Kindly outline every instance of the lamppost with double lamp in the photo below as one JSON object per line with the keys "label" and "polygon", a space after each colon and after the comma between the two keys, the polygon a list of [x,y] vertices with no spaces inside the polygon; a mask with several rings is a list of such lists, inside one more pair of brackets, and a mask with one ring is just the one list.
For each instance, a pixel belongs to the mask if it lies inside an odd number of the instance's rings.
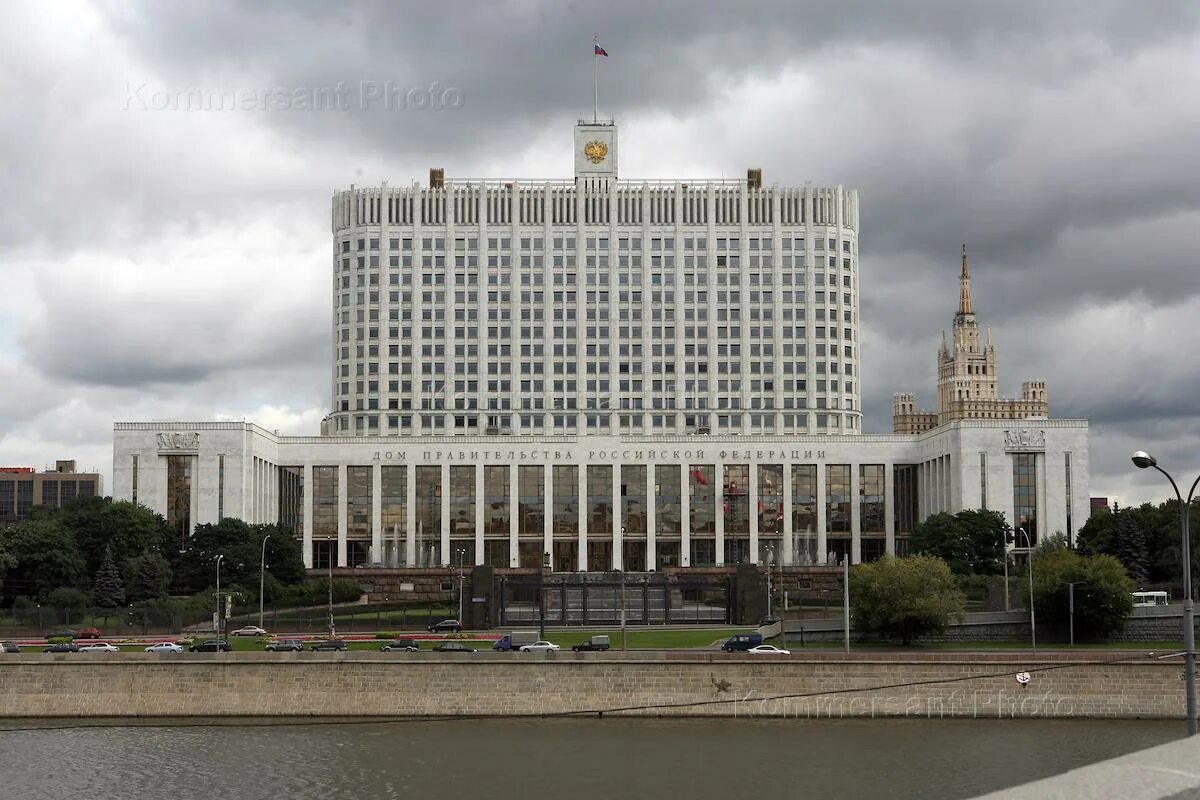
{"label": "lamppost with double lamp", "polygon": [[1192,564],[1191,566],[1189,523],[1190,508],[1197,486],[1200,482],[1200,476],[1193,482],[1185,502],[1178,486],[1171,475],[1158,465],[1154,457],[1143,451],[1136,451],[1130,460],[1140,469],[1153,468],[1166,476],[1175,492],[1180,504],[1180,525],[1183,569],[1185,672],[1187,725],[1188,735],[1195,735],[1197,731],[1197,713],[1194,614],[1191,580]]}
{"label": "lamppost with double lamp", "polygon": [[463,614],[464,610],[463,599],[464,588],[463,581],[463,560],[466,550],[460,547],[455,550],[458,560],[458,619],[460,623],[463,621]]}
{"label": "lamppost with double lamp", "polygon": [[336,545],[331,537],[326,537],[328,561],[328,593],[329,639],[335,638],[335,632],[332,583],[333,579],[333,566],[335,558],[335,552]]}
{"label": "lamppost with double lamp", "polygon": [[539,640],[545,640],[545,592],[544,573],[545,569],[549,567],[551,562],[551,556],[549,552],[544,552],[542,561],[542,565],[539,571]]}
{"label": "lamppost with double lamp", "polygon": [[[1034,595],[1033,562],[1033,549],[1030,536],[1024,527],[1017,527],[1014,532],[1021,534],[1025,542],[1027,554],[1027,563],[1029,574],[1029,603],[1031,634],[1031,649],[1036,654],[1036,625]],[[1005,557],[1007,561],[1007,551]]]}
{"label": "lamppost with double lamp", "polygon": [[270,534],[266,534],[263,539],[261,548],[260,561],[260,598],[259,621],[259,628],[263,629],[264,613],[264,605],[263,601],[264,593],[265,569],[265,549],[267,541],[270,539]]}
{"label": "lamppost with double lamp", "polygon": [[220,624],[221,614],[220,572],[220,568],[224,555],[219,553],[215,558],[216,568],[216,615],[214,618],[214,632],[215,638],[219,641],[221,637],[221,628]]}
{"label": "lamppost with double lamp", "polygon": [[773,547],[767,546],[768,557],[767,570],[767,599],[768,603],[767,608],[767,618],[771,619],[773,615],[772,600],[772,577],[771,572],[774,562],[774,552]]}
{"label": "lamppost with double lamp", "polygon": [[1088,584],[1084,581],[1067,582],[1068,588],[1069,622],[1069,644],[1073,647],[1075,643],[1074,628],[1075,604],[1075,586]]}

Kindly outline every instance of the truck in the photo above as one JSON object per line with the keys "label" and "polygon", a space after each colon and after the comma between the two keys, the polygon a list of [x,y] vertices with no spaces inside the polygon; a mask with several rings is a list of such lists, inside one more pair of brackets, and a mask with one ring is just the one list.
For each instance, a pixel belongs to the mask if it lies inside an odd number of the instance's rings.
{"label": "truck", "polygon": [[607,635],[594,635],[587,640],[572,647],[572,650],[577,652],[584,651],[606,651],[610,649],[610,637]]}
{"label": "truck", "polygon": [[538,631],[512,631],[505,634],[493,644],[493,650],[501,652],[517,651],[523,645],[529,645],[538,641]]}

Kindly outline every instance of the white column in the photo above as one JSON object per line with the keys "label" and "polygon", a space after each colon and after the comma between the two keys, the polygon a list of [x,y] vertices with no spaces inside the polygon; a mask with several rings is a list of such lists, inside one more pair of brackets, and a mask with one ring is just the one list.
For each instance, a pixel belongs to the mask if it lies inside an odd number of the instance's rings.
{"label": "white column", "polygon": [[613,463],[612,468],[612,479],[611,483],[613,516],[612,521],[612,550],[611,569],[618,570],[623,570],[624,512],[623,501],[621,494],[620,463]]}
{"label": "white column", "polygon": [[783,527],[782,552],[781,557],[783,565],[790,566],[794,564],[793,540],[792,477],[792,466],[790,462],[783,465]]}
{"label": "white column", "polygon": [[656,516],[655,465],[647,463],[646,468],[647,479],[646,492],[647,501],[646,506],[646,562],[645,567],[647,571],[656,570]]}
{"label": "white column", "polygon": [[305,567],[311,569],[313,565],[312,550],[313,526],[313,467],[311,463],[305,463],[302,468],[303,491],[302,506],[302,556]]}
{"label": "white column", "polygon": [[553,552],[553,512],[554,508],[553,465],[543,465],[543,477],[545,489],[545,510],[543,516],[543,559],[545,553],[551,553],[551,567],[553,568],[554,561]]}
{"label": "white column", "polygon": [[759,564],[759,529],[760,515],[758,511],[759,481],[759,465],[752,462],[749,466],[749,506],[748,510],[750,521],[750,563]]}
{"label": "white column", "polygon": [[449,478],[450,468],[448,463],[440,465],[440,480],[441,490],[440,505],[441,509],[440,530],[440,562],[442,566],[450,566],[452,562],[450,539],[450,483]]}
{"label": "white column", "polygon": [[484,479],[485,465],[481,464],[475,466],[474,496],[475,500],[475,566],[484,564],[485,538],[484,533],[485,518],[484,495],[485,486]]}
{"label": "white column", "polygon": [[849,466],[850,476],[850,486],[849,495],[851,515],[851,564],[861,563],[861,491],[860,474],[861,464],[852,462]]}
{"label": "white column", "polygon": [[405,544],[406,552],[404,561],[407,567],[413,567],[417,566],[416,544],[416,470],[414,466],[405,463],[404,468],[406,472],[405,484],[406,498],[406,520],[405,524],[406,538]]}
{"label": "white column", "polygon": [[517,567],[519,563],[518,533],[519,529],[519,507],[518,468],[510,464],[507,468],[509,475],[509,555],[510,567]]}
{"label": "white column", "polygon": [[895,491],[894,480],[895,465],[891,463],[885,463],[884,469],[885,549],[886,553],[895,556],[895,510],[894,495]]}
{"label": "white column", "polygon": [[690,465],[685,463],[680,466],[681,476],[681,525],[679,566],[690,566],[690,484],[691,480]]}
{"label": "white column", "polygon": [[382,508],[382,465],[375,462],[372,466],[371,514],[371,531],[372,535],[371,556],[371,561],[383,563]]}
{"label": "white column", "polygon": [[347,510],[348,489],[347,480],[347,464],[340,464],[337,468],[337,479],[338,483],[337,490],[337,557],[336,566],[343,567],[347,566],[347,529],[348,525]]}
{"label": "white column", "polygon": [[817,534],[817,563],[822,564],[827,563],[828,554],[827,533],[826,502],[826,464],[819,461],[816,465],[816,495],[815,499]]}
{"label": "white column", "polygon": [[720,566],[725,564],[724,498],[725,476],[723,463],[716,463],[713,483],[715,518],[715,564]]}
{"label": "white column", "polygon": [[578,571],[586,571],[588,566],[587,555],[587,488],[586,484],[587,476],[587,464],[580,464],[577,477],[578,493]]}

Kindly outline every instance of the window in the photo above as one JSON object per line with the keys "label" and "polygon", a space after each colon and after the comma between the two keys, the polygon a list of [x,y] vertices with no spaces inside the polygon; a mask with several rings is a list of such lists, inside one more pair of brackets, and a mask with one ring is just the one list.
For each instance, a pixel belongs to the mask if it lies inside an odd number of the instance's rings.
{"label": "window", "polygon": [[[1037,453],[1013,453],[1014,518],[1013,530],[1023,529],[1028,539],[1029,546],[1037,546],[1038,540],[1037,473]],[[1026,547],[1026,537],[1018,533],[1015,543],[1017,547]]]}

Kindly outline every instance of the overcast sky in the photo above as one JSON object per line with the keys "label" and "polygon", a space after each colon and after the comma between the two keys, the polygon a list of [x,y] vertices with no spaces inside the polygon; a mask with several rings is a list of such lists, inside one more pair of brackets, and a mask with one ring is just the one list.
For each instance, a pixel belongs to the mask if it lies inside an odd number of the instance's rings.
{"label": "overcast sky", "polygon": [[[246,419],[285,433],[314,434],[328,408],[330,197],[350,184],[425,182],[429,166],[444,166],[449,177],[569,177],[572,124],[592,106],[592,33],[611,55],[600,64],[601,108],[620,124],[623,178],[732,177],[761,166],[767,184],[841,184],[861,192],[862,382],[869,432],[889,432],[892,392],[909,389],[933,406],[936,346],[956,307],[959,248],[969,244],[977,318],[995,332],[1002,392],[1015,396],[1024,378],[1047,378],[1052,416],[1091,419],[1092,493],[1134,502],[1165,497],[1161,478],[1132,469],[1127,454],[1146,448],[1188,485],[1200,470],[1200,2],[807,2],[709,4],[685,2],[288,3],[5,3],[0,34],[0,265],[0,464],[39,466],[71,457],[110,476],[113,421]],[[192,91],[255,97],[233,111],[208,108]],[[305,109],[306,98],[332,94],[337,107]],[[432,94],[442,108],[415,107]]]}

